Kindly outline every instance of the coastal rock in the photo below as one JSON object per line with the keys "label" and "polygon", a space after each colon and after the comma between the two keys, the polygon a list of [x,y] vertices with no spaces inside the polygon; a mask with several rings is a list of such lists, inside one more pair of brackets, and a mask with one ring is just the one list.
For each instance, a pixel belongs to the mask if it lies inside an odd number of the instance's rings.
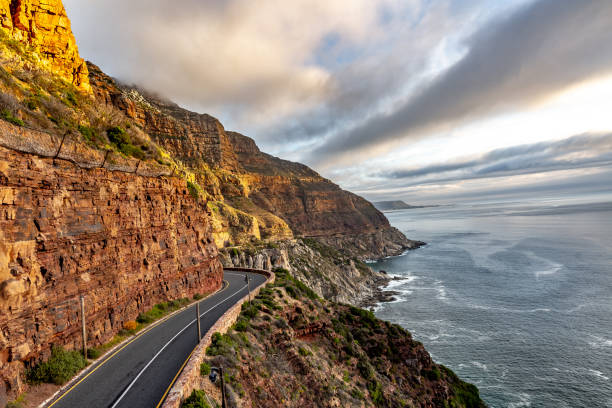
{"label": "coastal rock", "polygon": [[18,393],[22,388],[22,376],[24,368],[48,356],[53,345],[74,349],[81,347],[80,328],[79,295],[85,296],[88,339],[91,346],[108,341],[129,321],[159,302],[213,291],[220,287],[222,279],[222,266],[217,257],[217,249],[213,241],[206,212],[189,194],[184,181],[174,178],[153,178],[102,169],[87,170],[62,160],[45,159],[0,148],[0,309],[0,382],[7,389]]}
{"label": "coastal rock", "polygon": [[71,83],[84,92],[90,92],[87,64],[79,55],[75,39],[71,29],[71,25],[61,0],[0,0],[0,29],[11,38],[28,46],[37,53],[41,60],[41,64],[62,78]]}
{"label": "coastal rock", "polygon": [[228,248],[220,250],[221,260],[225,267],[244,267],[268,270],[272,271],[277,268],[285,269],[316,292],[321,297],[338,302],[368,306],[389,298],[382,295],[380,288],[385,285],[390,279],[384,274],[374,271],[359,260],[342,253],[313,239],[296,239],[276,242],[270,246],[253,247]]}

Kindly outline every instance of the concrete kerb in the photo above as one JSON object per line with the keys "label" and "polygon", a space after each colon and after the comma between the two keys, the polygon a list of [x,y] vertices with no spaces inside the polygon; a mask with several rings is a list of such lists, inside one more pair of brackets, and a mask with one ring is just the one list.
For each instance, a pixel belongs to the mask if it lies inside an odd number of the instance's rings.
{"label": "concrete kerb", "polygon": [[[206,350],[211,344],[212,340],[212,336],[215,332],[224,333],[236,322],[244,302],[248,301],[249,297],[247,294],[221,316],[202,338],[200,342],[195,348],[183,370],[169,392],[161,408],[179,408],[183,400],[191,394],[193,390],[203,388],[202,382],[209,380],[200,376],[200,365],[204,360],[206,356]],[[268,277],[266,281],[251,291],[251,296],[255,297],[264,286],[275,281],[275,274],[269,271],[244,268],[225,268],[224,271],[231,271],[257,273]]]}

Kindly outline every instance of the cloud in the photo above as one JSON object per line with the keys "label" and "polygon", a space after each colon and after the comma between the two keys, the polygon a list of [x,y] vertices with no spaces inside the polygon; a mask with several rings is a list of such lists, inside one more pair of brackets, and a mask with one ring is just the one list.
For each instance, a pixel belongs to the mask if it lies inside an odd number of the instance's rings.
{"label": "cloud", "polygon": [[366,43],[383,34],[381,25],[384,12],[392,13],[410,3],[399,0],[382,0],[374,2],[367,0],[293,0],[289,2],[238,0],[179,0],[170,2],[165,0],[90,0],[85,8],[81,0],[64,0],[73,24],[82,53],[113,75],[126,82],[136,84],[166,96],[193,109],[206,112],[230,121],[229,125],[248,122],[251,128],[276,118],[285,118],[326,101],[336,87],[330,69],[315,57],[322,47],[328,46],[331,50]]}
{"label": "cloud", "polygon": [[310,155],[310,161],[321,165],[349,157],[354,161],[358,154],[366,155],[373,148],[388,148],[397,142],[416,138],[492,114],[537,104],[567,88],[612,71],[612,29],[612,2],[605,0],[542,0],[527,5],[507,17],[497,19],[482,27],[466,41],[467,52],[462,59],[400,104],[390,113],[381,113],[348,131],[330,137]]}
{"label": "cloud", "polygon": [[402,169],[376,174],[376,177],[393,180],[401,180],[402,186],[409,186],[446,183],[475,179],[487,179],[520,175],[544,173],[572,169],[585,169],[597,167],[612,167],[612,134],[584,134],[557,141],[531,144],[493,150],[478,158],[450,163],[432,165],[416,169]]}

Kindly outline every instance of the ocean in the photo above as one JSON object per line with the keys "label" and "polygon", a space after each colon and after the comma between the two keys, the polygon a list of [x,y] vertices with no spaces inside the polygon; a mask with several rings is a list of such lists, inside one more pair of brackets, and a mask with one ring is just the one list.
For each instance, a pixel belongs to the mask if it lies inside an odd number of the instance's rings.
{"label": "ocean", "polygon": [[484,401],[492,408],[545,407],[612,407],[612,202],[584,202],[562,201],[442,206],[385,213],[391,222],[410,238],[425,241],[429,245],[397,257],[388,258],[370,265],[400,279],[392,281],[387,289],[400,292],[395,301],[378,305],[375,312],[378,317],[401,325],[410,331],[415,339],[423,342],[435,361],[451,368],[463,379],[478,386]]}

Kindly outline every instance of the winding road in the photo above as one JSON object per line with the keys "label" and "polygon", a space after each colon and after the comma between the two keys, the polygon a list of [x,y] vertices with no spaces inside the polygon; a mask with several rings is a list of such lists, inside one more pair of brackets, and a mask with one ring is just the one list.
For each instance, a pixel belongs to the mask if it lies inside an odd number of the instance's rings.
{"label": "winding road", "polygon": [[[153,408],[160,407],[168,392],[198,343],[195,303],[186,309],[161,322],[152,324],[119,348],[98,361],[70,387],[50,401],[45,408]],[[200,317],[202,336],[206,333],[221,316],[247,293],[245,275],[249,275],[251,290],[265,282],[266,277],[259,274],[224,270],[224,288],[200,301]]]}

